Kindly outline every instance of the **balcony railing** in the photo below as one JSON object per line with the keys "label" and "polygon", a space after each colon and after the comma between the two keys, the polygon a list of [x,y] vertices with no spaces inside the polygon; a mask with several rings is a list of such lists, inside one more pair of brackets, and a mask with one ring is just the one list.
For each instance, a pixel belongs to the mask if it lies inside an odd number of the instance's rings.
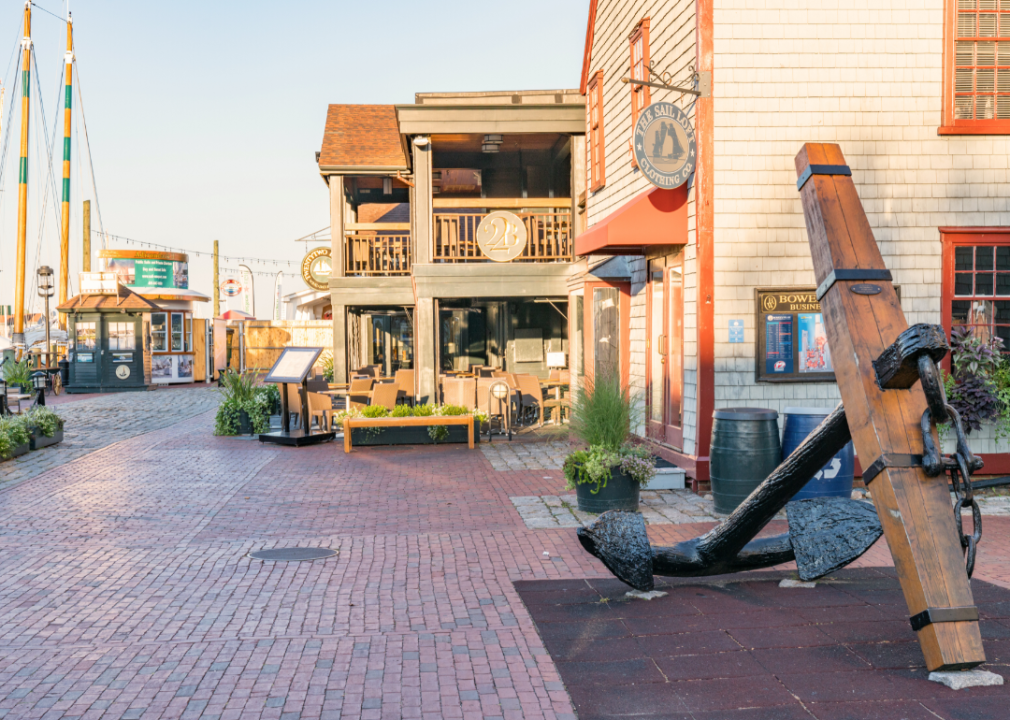
{"label": "balcony railing", "polygon": [[512,261],[546,263],[569,262],[573,260],[574,241],[571,222],[570,199],[449,199],[435,198],[434,203],[434,229],[432,258],[436,262],[493,262],[481,250],[477,243],[476,234],[481,221],[492,211],[504,209],[514,213],[520,218],[527,231],[527,243],[521,254]]}
{"label": "balcony railing", "polygon": [[388,223],[384,224],[348,224],[345,239],[345,276],[393,276],[410,274],[412,259],[410,234],[401,232],[409,229],[409,223]]}

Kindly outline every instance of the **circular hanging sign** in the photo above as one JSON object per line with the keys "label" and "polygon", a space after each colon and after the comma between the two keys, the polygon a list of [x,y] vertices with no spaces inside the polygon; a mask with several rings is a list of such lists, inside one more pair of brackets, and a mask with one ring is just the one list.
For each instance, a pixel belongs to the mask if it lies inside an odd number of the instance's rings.
{"label": "circular hanging sign", "polygon": [[508,262],[521,255],[526,246],[528,238],[527,228],[519,217],[509,211],[497,211],[489,214],[483,218],[476,232],[476,240],[482,252],[490,259],[497,262]]}
{"label": "circular hanging sign", "polygon": [[638,165],[647,179],[654,185],[661,188],[672,189],[684,184],[695,169],[697,159],[695,133],[687,114],[679,107],[669,102],[656,102],[642,110],[635,126],[633,152]]}
{"label": "circular hanging sign", "polygon": [[238,295],[242,292],[242,286],[240,281],[234,278],[228,278],[221,282],[220,287],[221,291],[228,297],[234,297]]}
{"label": "circular hanging sign", "polygon": [[320,291],[328,290],[330,277],[332,270],[331,249],[327,247],[321,247],[310,251],[303,259],[301,267],[302,278],[310,288]]}
{"label": "circular hanging sign", "polygon": [[118,365],[115,372],[118,378],[123,380],[128,379],[131,373],[130,368],[126,365]]}

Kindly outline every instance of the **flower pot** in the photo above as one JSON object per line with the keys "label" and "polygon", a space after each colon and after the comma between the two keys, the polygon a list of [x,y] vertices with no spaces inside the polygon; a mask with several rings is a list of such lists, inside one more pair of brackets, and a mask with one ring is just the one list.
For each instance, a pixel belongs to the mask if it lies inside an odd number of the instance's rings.
{"label": "flower pot", "polygon": [[31,449],[31,442],[29,442],[19,445],[13,447],[11,457],[16,457],[27,454]]}
{"label": "flower pot", "polygon": [[[435,444],[428,432],[428,427],[422,426],[406,426],[400,427],[392,426],[381,428],[381,432],[376,432],[380,428],[352,428],[352,442],[354,446],[397,445],[410,445]],[[441,440],[438,444],[461,443],[467,443],[467,427],[460,425],[447,426],[449,434],[445,440]],[[475,443],[479,443],[480,434],[475,427],[474,438]]]}
{"label": "flower pot", "polygon": [[64,431],[61,429],[56,431],[52,437],[48,437],[40,433],[38,434],[33,430],[30,436],[30,444],[31,450],[36,450],[62,442],[64,438]]}
{"label": "flower pot", "polygon": [[619,466],[611,468],[611,478],[596,494],[592,492],[597,486],[593,483],[582,483],[576,485],[577,504],[579,510],[587,512],[600,513],[610,510],[621,510],[633,512],[638,511],[640,488],[638,483],[630,476],[623,473]]}
{"label": "flower pot", "polygon": [[238,410],[238,423],[239,427],[238,434],[243,435],[251,435],[253,431],[252,423],[249,414],[244,410]]}

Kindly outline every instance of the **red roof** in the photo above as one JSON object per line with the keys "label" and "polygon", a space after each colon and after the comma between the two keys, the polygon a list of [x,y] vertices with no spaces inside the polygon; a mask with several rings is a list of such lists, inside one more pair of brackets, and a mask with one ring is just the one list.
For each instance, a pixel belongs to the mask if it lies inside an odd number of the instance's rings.
{"label": "red roof", "polygon": [[123,285],[119,285],[119,295],[93,294],[82,294],[69,299],[63,304],[58,306],[57,310],[61,312],[96,309],[117,310],[131,310],[145,312],[161,312],[161,308]]}
{"label": "red roof", "polygon": [[407,169],[408,165],[405,156],[394,105],[329,105],[323,140],[318,163],[321,169],[351,167],[387,167]]}

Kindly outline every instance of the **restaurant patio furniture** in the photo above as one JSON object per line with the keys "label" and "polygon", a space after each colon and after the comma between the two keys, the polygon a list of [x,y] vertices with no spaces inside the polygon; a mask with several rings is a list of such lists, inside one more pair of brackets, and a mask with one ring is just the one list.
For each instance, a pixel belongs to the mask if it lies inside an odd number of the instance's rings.
{"label": "restaurant patio furniture", "polygon": [[360,408],[369,404],[370,400],[370,393],[374,383],[374,379],[370,377],[354,377],[351,382],[347,393],[348,403],[347,401],[348,409],[355,408]]}
{"label": "restaurant patio furniture", "polygon": [[542,407],[543,399],[539,381],[536,376],[529,374],[521,374],[516,376],[522,398],[523,420],[530,425],[539,418],[539,425],[543,426],[543,414]]}
{"label": "restaurant patio furniture", "polygon": [[414,370],[410,369],[401,369],[396,371],[395,376],[395,380],[400,392],[400,396],[412,407],[415,403],[415,398],[414,391],[415,381]]}
{"label": "restaurant patio furniture", "polygon": [[330,429],[332,424],[333,407],[331,397],[323,393],[309,392],[307,397],[310,417],[310,425],[313,418],[319,418],[318,425],[320,429]]}
{"label": "restaurant patio furniture", "polygon": [[374,406],[382,406],[387,408],[387,410],[392,411],[396,404],[399,391],[399,386],[395,383],[382,383],[374,386],[371,395],[369,405]]}

